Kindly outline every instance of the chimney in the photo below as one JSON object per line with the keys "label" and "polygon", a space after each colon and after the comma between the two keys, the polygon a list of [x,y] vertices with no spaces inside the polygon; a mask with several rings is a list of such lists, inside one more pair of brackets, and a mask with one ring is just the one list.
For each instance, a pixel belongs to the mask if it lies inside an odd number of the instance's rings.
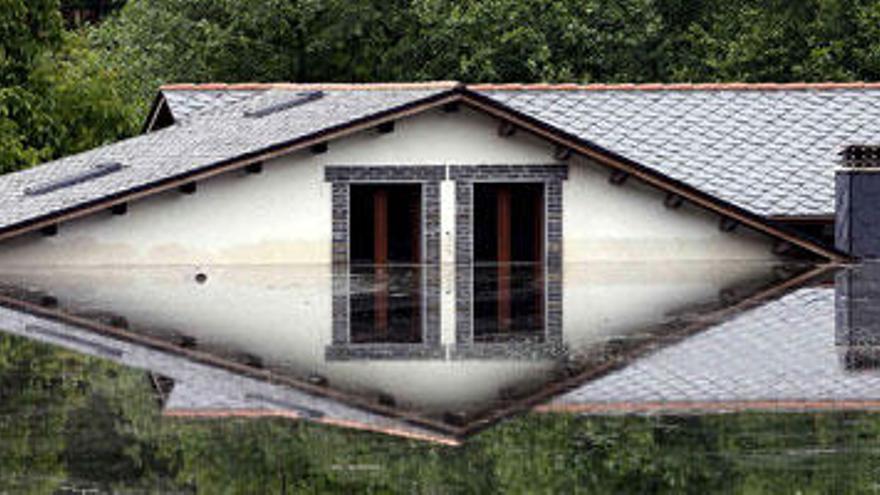
{"label": "chimney", "polygon": [[849,145],[842,152],[842,166],[836,173],[836,192],[835,245],[837,249],[859,258],[880,258],[880,145]]}
{"label": "chimney", "polygon": [[847,371],[864,371],[880,369],[880,303],[880,265],[873,262],[844,267],[835,273],[835,341],[841,361]]}

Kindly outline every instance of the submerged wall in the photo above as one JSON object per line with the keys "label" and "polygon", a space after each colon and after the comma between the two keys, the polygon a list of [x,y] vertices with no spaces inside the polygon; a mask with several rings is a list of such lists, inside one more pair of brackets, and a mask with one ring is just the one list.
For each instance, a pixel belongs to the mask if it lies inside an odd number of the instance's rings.
{"label": "submerged wall", "polygon": [[[0,249],[0,266],[43,265],[117,265],[326,263],[330,261],[331,221],[331,187],[324,179],[324,165],[517,165],[554,164],[552,146],[524,132],[501,138],[495,120],[468,109],[453,114],[435,110],[398,121],[394,133],[385,134],[369,131],[331,142],[327,153],[316,155],[302,150],[266,163],[262,174],[229,173],[199,183],[196,194],[163,193],[131,203],[125,216],[103,213],[61,224],[57,237],[43,237],[33,234],[5,242]],[[608,182],[609,170],[578,157],[569,161],[569,178],[563,184],[564,262],[670,260],[749,260],[772,259],[769,239],[741,227],[731,234],[719,231],[718,216],[687,205],[675,210],[663,207],[664,194],[632,179],[619,187]],[[444,181],[441,186],[442,261],[454,261],[455,211],[454,182]]]}

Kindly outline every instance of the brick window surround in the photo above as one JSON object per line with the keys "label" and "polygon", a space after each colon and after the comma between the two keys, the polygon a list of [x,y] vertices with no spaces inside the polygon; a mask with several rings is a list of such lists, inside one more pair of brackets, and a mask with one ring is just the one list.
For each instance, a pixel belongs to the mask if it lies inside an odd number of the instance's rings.
{"label": "brick window surround", "polygon": [[[449,178],[455,181],[456,221],[455,253],[456,259],[456,344],[450,354],[455,358],[510,358],[539,359],[557,356],[564,352],[562,334],[562,183],[568,176],[568,165],[490,165],[450,166],[448,172]],[[473,199],[474,184],[483,182],[524,182],[544,184],[545,210],[545,295],[545,337],[543,342],[475,343],[473,332],[473,233]]]}
{"label": "brick window surround", "polygon": [[[440,315],[440,182],[446,178],[446,166],[411,166],[380,165],[376,166],[325,166],[325,181],[331,183],[332,193],[332,274],[333,280],[332,313],[332,344],[326,347],[325,354],[328,360],[382,359],[419,359],[442,358],[445,354],[441,342]],[[397,343],[352,343],[350,339],[350,281],[349,264],[351,184],[380,184],[384,183],[421,183],[422,266],[423,308],[423,341],[417,344]]]}

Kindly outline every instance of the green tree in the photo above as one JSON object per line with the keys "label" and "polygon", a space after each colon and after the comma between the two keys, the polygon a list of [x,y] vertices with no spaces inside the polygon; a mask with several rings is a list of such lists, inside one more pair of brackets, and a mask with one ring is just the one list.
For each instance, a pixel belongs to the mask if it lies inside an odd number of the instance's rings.
{"label": "green tree", "polygon": [[135,107],[123,98],[124,85],[117,84],[117,75],[103,66],[98,53],[90,50],[80,35],[63,31],[57,0],[3,0],[0,4],[0,172],[8,172],[46,160],[91,148],[131,133],[136,127]]}

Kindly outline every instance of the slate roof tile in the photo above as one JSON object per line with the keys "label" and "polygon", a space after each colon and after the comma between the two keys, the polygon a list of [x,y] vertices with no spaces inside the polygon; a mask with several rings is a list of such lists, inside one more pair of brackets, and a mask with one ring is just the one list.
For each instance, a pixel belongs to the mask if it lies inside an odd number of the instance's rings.
{"label": "slate roof tile", "polygon": [[[833,173],[838,160],[837,150],[848,144],[880,141],[880,93],[876,86],[843,85],[807,86],[803,89],[782,86],[766,90],[747,90],[722,86],[718,89],[690,89],[677,91],[664,87],[648,90],[584,90],[554,91],[490,89],[485,94],[504,104],[653,169],[760,215],[833,215]],[[586,126],[585,120],[563,121],[545,109],[560,100],[576,100],[579,108],[586,108],[590,118],[605,121],[606,126]],[[808,193],[816,197],[805,198],[805,184],[817,184]],[[759,190],[764,194],[746,194],[745,190]],[[745,183],[731,181],[732,176],[745,179]]]}

